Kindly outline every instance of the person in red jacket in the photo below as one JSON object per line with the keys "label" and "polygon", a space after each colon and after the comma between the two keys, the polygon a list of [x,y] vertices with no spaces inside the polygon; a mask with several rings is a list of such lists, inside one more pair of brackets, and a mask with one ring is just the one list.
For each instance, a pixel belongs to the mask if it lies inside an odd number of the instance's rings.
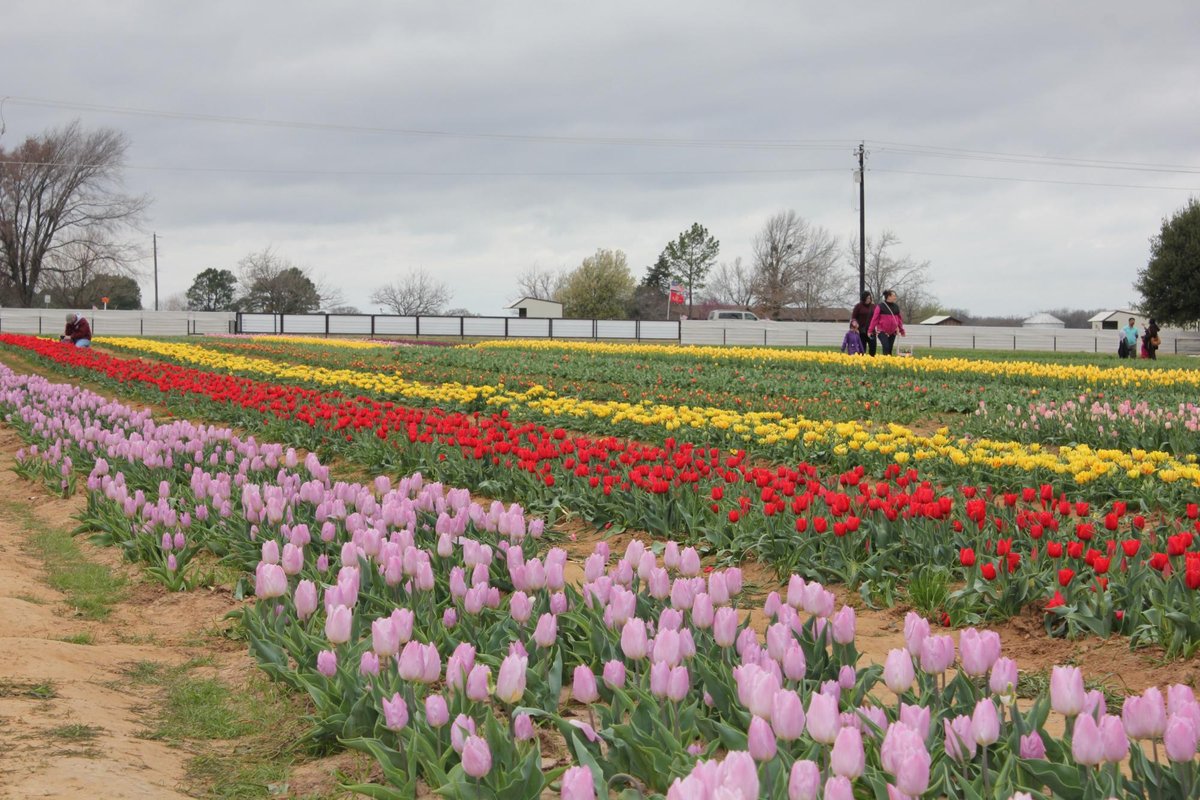
{"label": "person in red jacket", "polygon": [[892,355],[895,341],[897,335],[906,336],[900,309],[896,302],[896,293],[892,290],[886,290],[884,294],[883,302],[876,306],[868,329],[868,334],[877,334],[882,352],[884,356]]}
{"label": "person in red jacket", "polygon": [[63,342],[71,342],[77,347],[90,347],[91,333],[90,326],[86,319],[74,313],[67,313],[66,318],[66,325],[64,334],[59,340]]}

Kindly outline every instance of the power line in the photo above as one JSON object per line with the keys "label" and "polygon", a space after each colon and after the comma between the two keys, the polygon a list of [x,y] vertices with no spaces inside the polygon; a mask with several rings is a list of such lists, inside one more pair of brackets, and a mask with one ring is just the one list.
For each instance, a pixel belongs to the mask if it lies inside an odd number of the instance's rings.
{"label": "power line", "polygon": [[[222,167],[198,167],[131,165],[125,164],[124,169],[144,171],[288,175],[387,177],[572,177],[677,176],[787,174],[829,172],[845,172],[845,168],[835,167],[803,168],[708,170],[651,170],[573,171],[442,171],[424,170],[402,171],[367,170],[324,170]],[[70,163],[6,160],[2,163],[26,166],[53,166],[75,168],[93,168],[98,165]]]}
{"label": "power line", "polygon": [[1141,169],[1148,171],[1176,171],[1188,173],[1200,173],[1200,167],[1185,165],[1075,158],[1071,157],[1015,153],[992,151],[868,140],[877,145],[878,150],[934,157],[955,158],[975,158],[979,160],[997,160],[1014,159],[1014,164],[1022,162],[1098,168]]}
{"label": "power line", "polygon": [[1098,182],[1076,181],[1035,178],[945,173],[875,167],[870,171],[877,172],[940,177],[1031,183],[1118,188],[1152,189],[1178,191],[1200,191],[1200,187],[1186,187]]}
{"label": "power line", "polygon": [[472,132],[357,125],[248,117],[115,106],[90,103],[58,101],[35,98],[9,96],[8,101],[16,104],[168,119],[292,129],[397,135],[439,138],[455,138],[559,144],[747,149],[783,149],[840,150],[849,145],[849,140],[824,139],[816,140],[689,139],[683,138],[581,136],[568,136],[482,132]]}

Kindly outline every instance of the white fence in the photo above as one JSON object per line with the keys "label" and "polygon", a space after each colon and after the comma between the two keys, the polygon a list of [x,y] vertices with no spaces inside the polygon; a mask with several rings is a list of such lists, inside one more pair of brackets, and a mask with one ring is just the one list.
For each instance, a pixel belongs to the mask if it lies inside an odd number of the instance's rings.
{"label": "white fence", "polygon": [[[922,348],[1066,352],[1084,352],[1116,354],[1119,332],[1076,329],[1042,329],[1015,327],[906,325],[907,336],[897,338],[897,344],[918,350]],[[680,343],[692,345],[828,346],[839,347],[848,328],[844,323],[745,321],[683,321]],[[1165,354],[1200,354],[1200,339],[1194,331],[1165,329],[1160,333],[1161,345],[1158,351]]]}
{"label": "white fence", "polygon": [[65,315],[72,312],[81,314],[88,320],[93,336],[117,335],[174,336],[234,332],[235,316],[232,312],[148,311],[93,310],[21,308],[0,308],[0,332],[42,335],[61,335],[65,327]]}
{"label": "white fence", "polygon": [[289,334],[366,336],[379,338],[432,336],[437,337],[532,338],[574,339],[611,339],[641,341],[680,341],[680,323],[676,321],[605,320],[502,317],[466,317],[316,314],[291,315],[241,313],[237,315],[237,332],[249,334]]}

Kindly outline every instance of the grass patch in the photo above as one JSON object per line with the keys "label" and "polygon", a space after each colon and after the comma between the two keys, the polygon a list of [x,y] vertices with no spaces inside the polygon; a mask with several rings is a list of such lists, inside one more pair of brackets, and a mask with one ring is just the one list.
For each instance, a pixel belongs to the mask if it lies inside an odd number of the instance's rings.
{"label": "grass patch", "polygon": [[74,742],[89,741],[93,740],[105,731],[101,727],[81,724],[70,724],[48,730],[45,735],[50,737]]}
{"label": "grass patch", "polygon": [[82,632],[67,637],[63,637],[60,641],[71,644],[82,645],[92,645],[96,642],[94,635],[90,632]]}
{"label": "grass patch", "polygon": [[87,560],[75,539],[69,532],[48,527],[35,517],[27,506],[11,501],[0,503],[0,514],[16,522],[25,532],[29,548],[44,563],[48,585],[66,595],[66,602],[87,619],[103,619],[110,613],[113,605],[122,599],[125,582],[121,576],[114,574],[108,567]]}
{"label": "grass patch", "polygon": [[57,696],[57,691],[52,681],[37,682],[15,681],[0,681],[0,697],[13,697],[45,700],[52,699]]}
{"label": "grass patch", "polygon": [[34,605],[47,605],[47,600],[28,594],[15,595],[15,598]]}
{"label": "grass patch", "polygon": [[950,573],[945,567],[939,566],[931,567],[927,566],[914,572],[909,580],[905,592],[913,607],[927,618],[936,619],[938,614],[945,610],[950,591]]}

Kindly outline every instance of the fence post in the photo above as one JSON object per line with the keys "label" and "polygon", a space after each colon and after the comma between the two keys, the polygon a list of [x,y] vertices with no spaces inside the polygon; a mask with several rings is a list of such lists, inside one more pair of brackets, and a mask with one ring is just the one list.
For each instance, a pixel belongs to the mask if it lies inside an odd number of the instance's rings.
{"label": "fence post", "polygon": [[415,324],[416,336],[419,340],[420,334],[420,320],[421,318],[419,314],[415,318]]}
{"label": "fence post", "polygon": [[635,339],[639,344],[641,340],[640,331],[640,324],[641,320],[635,320]]}
{"label": "fence post", "polygon": [[[593,333],[592,337],[594,341],[598,341],[598,320],[593,319],[592,323]],[[635,319],[635,327],[639,321]]]}
{"label": "fence post", "polygon": [[929,337],[929,343],[928,345],[929,349],[932,349],[932,334],[929,334],[928,339]]}
{"label": "fence post", "polygon": [[325,337],[328,338],[330,334],[330,315],[326,313],[325,318]]}
{"label": "fence post", "polygon": [[805,347],[809,346],[809,330],[806,326],[805,331]]}
{"label": "fence post", "polygon": [[548,339],[553,340],[554,336],[553,332],[554,322],[554,318],[548,318]]}
{"label": "fence post", "polygon": [[1016,348],[1016,336],[1014,333],[1013,338],[1013,349],[1015,352]]}
{"label": "fence post", "polygon": [[460,339],[465,339],[465,318],[460,316]]}
{"label": "fence post", "polygon": [[370,334],[371,338],[375,338],[375,316],[373,313],[370,317]]}
{"label": "fence post", "polygon": [[978,349],[976,347],[976,337],[973,333],[972,336],[972,350]]}
{"label": "fence post", "polygon": [[506,339],[509,338],[509,317],[504,317],[504,336]]}
{"label": "fence post", "polygon": [[1052,346],[1053,352],[1057,352],[1057,339],[1056,335],[1052,337]]}
{"label": "fence post", "polygon": [[722,327],[722,329],[723,343],[722,341],[723,346],[728,344],[727,343],[727,328]]}
{"label": "fence post", "polygon": [[139,336],[144,335],[144,316],[139,319]]}
{"label": "fence post", "polygon": [[763,346],[765,347],[767,344],[767,330],[764,326],[763,333]]}
{"label": "fence post", "polygon": [[39,325],[39,330],[38,332],[39,336],[42,335],[42,318],[40,314],[39,315],[38,319]]}

